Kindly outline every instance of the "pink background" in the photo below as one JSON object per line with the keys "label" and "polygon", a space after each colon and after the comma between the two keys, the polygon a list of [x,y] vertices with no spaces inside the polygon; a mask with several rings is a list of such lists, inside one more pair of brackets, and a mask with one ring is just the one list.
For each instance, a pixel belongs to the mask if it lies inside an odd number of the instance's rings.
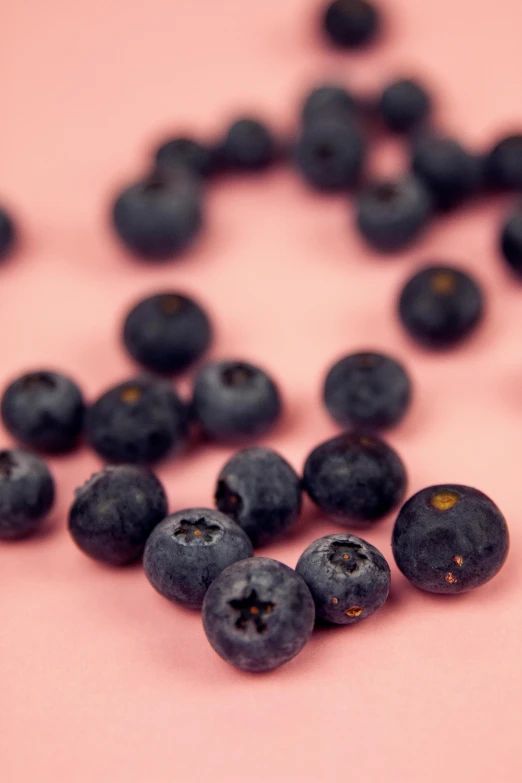
{"label": "pink background", "polygon": [[[247,676],[224,664],[207,645],[198,615],[172,606],[152,591],[139,567],[115,572],[88,560],[71,544],[64,525],[73,490],[100,465],[90,451],[51,461],[58,483],[58,500],[49,533],[31,542],[0,546],[0,779],[5,783],[35,781],[167,783],[349,780],[437,783],[441,781],[520,781],[520,707],[522,700],[522,552],[520,452],[522,425],[522,289],[508,277],[496,254],[497,226],[508,202],[474,206],[439,222],[416,248],[393,261],[370,255],[350,228],[349,208],[344,197],[317,197],[289,170],[217,184],[208,195],[208,227],[200,244],[179,263],[153,268],[130,262],[107,228],[107,204],[116,186],[142,172],[150,145],[168,131],[214,132],[239,111],[258,111],[281,131],[291,127],[298,98],[308,84],[332,74],[363,90],[375,87],[391,74],[417,72],[435,88],[441,124],[471,144],[484,146],[499,132],[522,123],[520,9],[518,0],[438,0],[382,2],[389,19],[387,38],[370,52],[346,56],[330,53],[314,33],[315,0],[156,0],[106,3],[101,0],[16,0],[3,9],[1,55],[0,198],[11,206],[24,230],[23,244],[15,259],[0,270],[1,383],[25,369],[51,365],[75,375],[90,398],[134,370],[118,343],[122,315],[135,298],[169,285],[192,292],[208,305],[218,329],[214,355],[244,357],[267,365],[282,385],[287,405],[285,424],[266,440],[300,468],[310,447],[336,432],[319,403],[323,371],[339,354],[362,346],[388,350],[405,360],[414,378],[416,394],[411,415],[389,438],[407,461],[411,491],[441,481],[469,483],[492,495],[507,516],[512,532],[511,556],[498,578],[475,593],[448,600],[418,593],[394,569],[391,599],[380,613],[358,627],[317,632],[300,657],[269,676]],[[442,357],[425,354],[408,343],[394,317],[394,299],[401,283],[419,262],[437,258],[458,262],[475,273],[488,290],[488,321],[468,346]],[[214,447],[160,466],[173,509],[211,502],[214,478],[229,451]],[[293,565],[308,542],[337,528],[308,509],[293,536],[263,552]],[[388,142],[376,150],[371,165],[382,173],[401,170],[400,152]],[[389,558],[392,518],[366,534]]]}

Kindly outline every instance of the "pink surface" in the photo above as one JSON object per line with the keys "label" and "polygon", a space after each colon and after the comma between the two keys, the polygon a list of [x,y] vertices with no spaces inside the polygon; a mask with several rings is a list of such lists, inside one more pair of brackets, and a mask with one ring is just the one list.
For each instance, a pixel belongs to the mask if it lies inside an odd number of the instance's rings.
{"label": "pink surface", "polygon": [[[17,0],[4,9],[1,84],[0,198],[11,205],[25,231],[18,257],[0,270],[1,383],[24,369],[49,365],[76,375],[90,397],[134,370],[118,343],[122,315],[134,298],[168,285],[188,290],[209,306],[217,326],[216,356],[240,356],[264,363],[281,383],[287,404],[286,423],[267,440],[300,468],[308,449],[336,431],[318,402],[323,371],[340,353],[363,346],[389,350],[405,360],[415,380],[415,403],[407,420],[390,438],[408,464],[411,491],[439,481],[470,483],[491,495],[507,516],[512,535],[511,555],[499,577],[475,593],[451,600],[417,593],[394,569],[391,599],[380,613],[358,627],[318,632],[299,658],[269,676],[246,676],[225,665],[208,646],[197,615],[172,606],[152,591],[139,567],[116,572],[91,562],[72,546],[64,527],[73,489],[100,465],[89,451],[51,461],[59,485],[51,532],[38,540],[0,547],[0,778],[3,783],[38,781],[167,783],[363,780],[367,782],[520,781],[520,706],[522,699],[522,533],[520,485],[520,434],[522,430],[522,290],[504,273],[494,246],[502,204],[479,206],[440,221],[417,248],[394,261],[372,257],[349,228],[349,212],[344,197],[317,197],[288,171],[219,184],[209,194],[207,232],[198,247],[179,263],[153,268],[131,263],[107,230],[106,204],[115,187],[143,170],[149,145],[170,128],[212,132],[240,110],[258,110],[280,129],[291,127],[296,101],[304,86],[333,74],[368,90],[393,73],[417,71],[437,90],[441,123],[471,143],[486,144],[496,133],[522,121],[520,98],[520,4],[515,0],[396,0],[385,5],[390,20],[387,38],[371,52],[349,57],[329,53],[314,34],[314,1],[174,0],[123,3]],[[480,334],[465,348],[442,357],[427,355],[408,344],[393,316],[397,287],[419,262],[434,258],[453,260],[474,271],[487,288],[490,312]],[[210,503],[214,478],[229,452],[215,447],[160,466],[173,509]],[[308,510],[294,535],[263,552],[293,565],[308,542],[337,528]],[[375,154],[375,169],[384,173],[401,167],[392,144]],[[392,518],[366,534],[389,558]]]}

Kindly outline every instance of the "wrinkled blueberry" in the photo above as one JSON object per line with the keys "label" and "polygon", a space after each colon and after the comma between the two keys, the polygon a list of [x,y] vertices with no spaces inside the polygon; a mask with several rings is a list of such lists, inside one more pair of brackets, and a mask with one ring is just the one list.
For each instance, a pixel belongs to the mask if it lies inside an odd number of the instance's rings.
{"label": "wrinkled blueberry", "polygon": [[203,605],[203,623],[205,632],[212,647],[226,661],[241,669],[252,672],[272,670],[288,661],[300,652],[312,634],[315,615],[314,603],[309,589],[301,576],[284,564],[268,558],[255,557],[235,563],[224,570],[214,581],[206,593]]}
{"label": "wrinkled blueberry", "polygon": [[16,240],[16,229],[12,218],[5,208],[0,207],[0,260],[2,260],[10,254]]}
{"label": "wrinkled blueberry", "polygon": [[55,495],[54,480],[45,462],[35,455],[20,449],[0,450],[0,540],[13,540],[25,537],[34,533],[41,527],[47,514],[53,505]]}
{"label": "wrinkled blueberry", "polygon": [[153,587],[167,599],[195,608],[200,608],[206,592],[213,580],[229,565],[253,555],[251,542],[241,528],[227,516],[218,511],[204,508],[182,510],[167,517],[152,532],[147,542],[144,555],[144,570]]}

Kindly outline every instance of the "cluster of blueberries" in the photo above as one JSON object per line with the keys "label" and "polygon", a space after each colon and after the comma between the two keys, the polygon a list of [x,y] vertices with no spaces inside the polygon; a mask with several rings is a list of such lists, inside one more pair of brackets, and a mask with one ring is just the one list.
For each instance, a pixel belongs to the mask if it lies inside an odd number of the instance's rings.
{"label": "cluster of blueberries", "polygon": [[[38,531],[54,502],[54,481],[46,463],[34,453],[68,453],[84,438],[108,465],[77,490],[69,514],[69,531],[76,544],[90,557],[112,565],[124,565],[143,557],[144,570],[153,587],[166,599],[202,610],[204,628],[211,646],[226,660],[247,671],[271,670],[295,656],[309,639],[316,621],[346,625],[360,622],[384,605],[390,588],[390,568],[377,548],[347,531],[315,540],[300,557],[295,570],[253,552],[287,532],[299,518],[304,491],[323,513],[346,527],[371,526],[400,506],[407,489],[406,471],[400,456],[376,433],[400,423],[411,401],[411,381],[405,368],[392,357],[367,350],[340,358],[325,375],[323,404],[345,433],[318,445],[307,457],[301,477],[275,450],[255,446],[241,449],[228,460],[215,480],[215,508],[185,509],[169,515],[165,490],[148,467],[196,437],[241,445],[270,431],[283,415],[282,393],[265,370],[245,361],[225,360],[202,363],[196,372],[191,401],[181,400],[167,376],[176,376],[201,360],[212,342],[212,323],[201,304],[178,291],[165,291],[137,302],[125,319],[121,337],[131,357],[147,372],[111,388],[87,406],[76,382],[50,369],[27,373],[13,380],[3,392],[0,411],[5,427],[23,447],[0,451],[0,539],[18,539]],[[447,210],[485,189],[522,189],[522,135],[505,137],[486,156],[472,155],[456,141],[426,130],[432,101],[422,86],[409,79],[390,83],[375,102],[361,101],[337,84],[314,88],[303,104],[301,130],[291,155],[303,177],[315,188],[345,191],[361,183],[365,148],[363,123],[377,120],[412,143],[412,171],[400,180],[365,184],[357,197],[357,226],[368,243],[381,252],[400,250],[416,239],[436,211]],[[112,220],[119,237],[132,252],[146,259],[165,259],[182,250],[197,235],[203,220],[202,181],[223,171],[258,171],[288,152],[257,119],[235,121],[219,144],[207,145],[190,138],[174,138],[158,148],[152,173],[117,196]],[[452,595],[484,584],[500,570],[508,553],[509,537],[505,520],[493,501],[474,488],[450,484],[425,488],[401,507],[392,534],[393,555],[400,570],[418,589]],[[476,282],[462,271],[446,265],[430,265],[415,274],[402,288],[396,309],[409,336],[428,349],[447,349],[467,337],[482,319],[484,295]],[[364,0],[336,0],[324,11],[323,29],[335,45],[350,48],[370,42],[379,30],[380,14]],[[522,275],[522,211],[504,225],[501,244],[506,260]],[[12,219],[0,213],[0,253],[6,255],[16,237]]]}

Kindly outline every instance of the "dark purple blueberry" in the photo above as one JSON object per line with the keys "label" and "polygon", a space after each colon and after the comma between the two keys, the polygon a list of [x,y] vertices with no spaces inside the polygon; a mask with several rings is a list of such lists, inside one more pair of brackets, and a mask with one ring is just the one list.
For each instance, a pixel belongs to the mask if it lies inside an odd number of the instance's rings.
{"label": "dark purple blueberry", "polygon": [[44,370],[38,370],[23,375],[12,381],[3,393],[1,404],[2,419],[7,430],[22,444],[38,451],[49,453],[61,453],[69,451],[77,445],[83,426],[85,406],[82,394],[78,386],[68,377],[60,373]]}
{"label": "dark purple blueberry", "polygon": [[404,326],[411,336],[425,347],[433,349],[444,349],[453,347],[467,337],[482,320],[484,309],[483,293],[475,280],[468,274],[453,267],[441,265],[432,265],[422,269],[409,279],[402,290],[399,301],[399,315]]}
{"label": "dark purple blueberry", "polygon": [[155,159],[157,170],[168,179],[170,171],[176,173],[180,167],[184,167],[196,177],[206,177],[212,172],[214,165],[214,154],[210,147],[190,137],[180,136],[165,141],[155,152]]}
{"label": "dark purple blueberry", "polygon": [[405,467],[399,456],[388,444],[376,437],[357,433],[347,433],[318,445],[307,457],[304,468],[304,488],[317,506],[326,514],[345,525],[363,525],[375,522],[390,513],[404,497],[407,481]]}
{"label": "dark purple blueberry", "polygon": [[375,5],[363,0],[335,0],[327,6],[323,16],[322,24],[328,40],[337,47],[349,49],[362,47],[373,41],[379,31],[381,24],[380,15]]}
{"label": "dark purple blueberry", "polygon": [[300,479],[289,463],[273,450],[260,447],[252,447],[238,452],[226,463],[219,475],[215,492],[216,506],[239,524],[247,534],[255,547],[267,544],[288,530],[298,518],[301,508],[301,490]]}
{"label": "dark purple blueberry", "polygon": [[327,535],[311,543],[298,560],[296,570],[302,577],[310,589],[316,608],[316,617],[328,622],[338,624],[351,624],[356,623],[370,616],[382,606],[388,597],[390,586],[390,571],[387,561],[375,547],[362,539],[348,533]]}
{"label": "dark purple blueberry", "polygon": [[334,84],[325,84],[311,90],[306,97],[303,104],[301,112],[302,123],[306,124],[322,120],[332,117],[351,122],[354,116],[357,112],[357,102],[354,96],[349,93],[344,87]]}
{"label": "dark purple blueberry", "polygon": [[305,180],[316,189],[329,191],[346,190],[356,185],[359,179],[364,159],[365,146],[362,134],[356,122],[337,115],[328,115],[319,118],[305,125],[296,144],[295,157],[298,170]]}
{"label": "dark purple blueberry", "polygon": [[41,528],[54,502],[55,492],[54,480],[45,462],[34,454],[20,449],[0,450],[0,540],[15,540],[31,535]]}
{"label": "dark purple blueberry", "polygon": [[458,205],[471,196],[477,193],[482,181],[482,164],[479,158],[469,152],[456,140],[444,137],[427,134],[416,138],[412,153],[412,168],[417,177],[422,181],[431,194],[436,207],[441,210],[448,210]]}
{"label": "dark purple blueberry", "polygon": [[69,532],[80,549],[90,557],[105,563],[121,566],[132,562],[141,557],[148,537],[154,528],[168,513],[167,500],[163,486],[154,474],[147,470],[129,465],[107,467],[95,474],[82,486],[76,490],[75,497],[69,513]]}
{"label": "dark purple blueberry", "polygon": [[446,484],[426,488],[417,493],[404,504],[395,523],[392,539],[393,554],[400,570],[417,587],[428,592],[454,594],[475,588],[487,582],[497,574],[506,559],[509,546],[509,535],[505,519],[495,504],[483,493],[467,486]]}
{"label": "dark purple blueberry", "polygon": [[146,298],[137,303],[128,314],[124,322],[123,339],[126,347],[131,355],[139,364],[152,371],[169,374],[176,374],[185,370],[205,353],[211,343],[212,329],[208,316],[196,301],[175,291],[166,291]]}
{"label": "dark purple blueberry", "polygon": [[390,427],[401,421],[408,409],[411,398],[411,381],[403,365],[391,357],[373,352],[360,352],[343,357],[332,366],[326,378],[323,396],[326,407],[334,419],[345,428],[377,429]]}
{"label": "dark purple blueberry", "polygon": [[163,381],[146,378],[136,378],[114,386],[104,393],[87,411],[85,431],[87,439],[96,452],[108,462],[121,463],[154,463],[172,450],[181,450],[188,436],[188,412],[185,404],[181,401],[172,385]]}
{"label": "dark purple blueberry", "polygon": [[487,183],[490,187],[501,190],[522,190],[522,134],[510,134],[497,141],[487,155],[485,161],[485,174]]}
{"label": "dark purple blueberry", "polygon": [[276,155],[276,145],[275,140],[271,132],[265,124],[254,118],[242,118],[235,121],[228,130],[223,141],[218,147],[221,164],[225,170],[240,171],[257,171],[265,168],[272,163]]}
{"label": "dark purple blueberry", "polygon": [[224,570],[213,582],[207,592],[203,604],[203,626],[211,646],[224,660],[241,669],[252,672],[270,671],[288,661],[300,652],[310,638],[314,626],[315,612],[313,599],[305,582],[295,571],[280,562],[267,558],[255,557],[235,563]]}
{"label": "dark purple blueberry", "polygon": [[431,110],[431,99],[429,94],[420,83],[412,79],[398,79],[386,85],[380,97],[378,104],[379,115],[388,129],[394,132],[410,132],[424,123],[428,117]]}
{"label": "dark purple blueberry", "polygon": [[147,577],[154,588],[168,600],[196,608],[200,608],[207,590],[214,579],[228,566],[253,555],[251,542],[241,528],[227,516],[216,510],[203,508],[181,510],[167,517],[152,532],[147,542],[144,555],[144,569]]}
{"label": "dark purple blueberry", "polygon": [[517,276],[522,278],[522,207],[517,207],[516,211],[512,213],[503,225],[501,229],[500,242],[500,249],[503,257],[511,269]]}
{"label": "dark purple blueberry", "polygon": [[15,225],[12,218],[5,208],[0,207],[0,260],[2,260],[9,255],[16,241],[16,232]]}

